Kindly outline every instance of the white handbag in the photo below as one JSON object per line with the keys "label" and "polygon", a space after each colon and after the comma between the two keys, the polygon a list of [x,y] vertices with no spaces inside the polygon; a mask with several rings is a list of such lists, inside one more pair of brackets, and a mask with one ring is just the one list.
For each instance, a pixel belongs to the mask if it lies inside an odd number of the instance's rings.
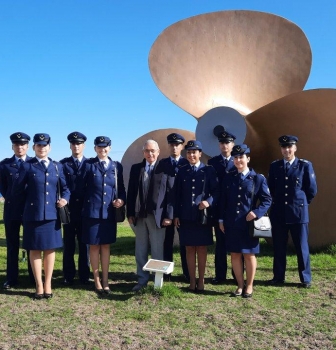
{"label": "white handbag", "polygon": [[252,237],[257,238],[272,238],[272,228],[270,220],[271,219],[267,216],[263,216],[259,219],[253,221],[253,229],[251,233]]}

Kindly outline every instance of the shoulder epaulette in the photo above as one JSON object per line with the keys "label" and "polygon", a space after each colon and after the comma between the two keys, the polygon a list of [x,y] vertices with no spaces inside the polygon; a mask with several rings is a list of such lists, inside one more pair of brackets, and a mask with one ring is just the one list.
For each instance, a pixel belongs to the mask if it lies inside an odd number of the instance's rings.
{"label": "shoulder epaulette", "polygon": [[272,164],[279,161],[279,159],[277,159],[275,160],[270,164]]}
{"label": "shoulder epaulette", "polygon": [[307,163],[309,163],[309,161],[304,159],[298,159],[301,161]]}

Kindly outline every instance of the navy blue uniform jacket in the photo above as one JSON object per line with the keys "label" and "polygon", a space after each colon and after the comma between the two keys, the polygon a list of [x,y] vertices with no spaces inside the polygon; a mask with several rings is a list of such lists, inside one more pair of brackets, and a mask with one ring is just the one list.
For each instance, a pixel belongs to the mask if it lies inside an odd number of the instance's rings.
{"label": "navy blue uniform jacket", "polygon": [[280,160],[274,161],[270,166],[268,180],[269,189],[273,199],[270,216],[271,220],[289,224],[304,223],[308,223],[309,219],[308,206],[317,193],[317,187],[315,174],[312,165],[312,163],[306,160],[296,158],[290,167],[287,175],[285,174],[284,161]]}
{"label": "navy blue uniform jacket", "polygon": [[167,170],[163,163],[159,161],[156,162],[152,171],[146,202],[144,200],[143,181],[144,171],[145,173],[146,160],[144,159],[141,163],[133,164],[131,168],[130,173],[127,196],[127,217],[139,217],[143,218],[147,216],[148,210],[152,212],[155,218],[157,227],[161,227],[163,219],[173,219],[172,189],[172,185],[168,175]]}
{"label": "navy blue uniform jacket", "polygon": [[49,165],[46,171],[36,158],[34,157],[22,164],[17,175],[19,175],[14,182],[12,193],[16,198],[26,194],[23,216],[23,221],[32,221],[55,220],[58,218],[56,205],[58,198],[57,185],[59,179],[60,181],[61,197],[69,202],[70,192],[66,184],[62,166],[60,163],[56,163],[58,168],[58,173],[52,160],[49,157]]}
{"label": "navy blue uniform jacket", "polygon": [[[238,173],[232,173],[225,177],[222,183],[220,205],[220,214],[219,218],[223,220],[224,227],[244,230],[248,228],[248,223],[246,220],[246,215],[252,210],[257,217],[257,219],[265,215],[271,204],[271,198],[266,179],[263,175],[257,173],[251,168],[250,172],[242,182]],[[252,190],[254,192],[253,203],[251,207]]]}
{"label": "navy blue uniform jacket", "polygon": [[[202,162],[196,172],[193,172],[190,165],[186,165],[180,169],[176,177],[174,195],[174,217],[181,220],[194,221],[198,221],[200,215],[200,211],[198,207],[201,201],[204,200],[209,203],[208,214],[210,216],[211,207],[215,205],[219,198],[219,188],[215,170],[212,166],[206,166]],[[203,186],[204,188],[204,195],[203,192]],[[205,187],[204,184],[204,179],[205,181]]]}
{"label": "navy blue uniform jacket", "polygon": [[[12,189],[14,181],[19,170],[19,165],[16,161],[14,154],[11,158],[7,158],[0,162],[0,192],[5,199],[4,212],[4,220],[22,220],[23,208],[24,210],[25,195],[23,194],[20,196],[14,197],[12,194]],[[26,156],[26,161],[32,158],[30,157]]]}
{"label": "navy blue uniform jacket", "polygon": [[63,166],[63,170],[66,180],[67,185],[71,193],[69,204],[69,209],[72,220],[81,220],[81,214],[83,203],[83,191],[80,190],[79,185],[79,177],[85,168],[86,157],[82,158],[81,164],[79,168],[76,167],[78,166],[74,163],[73,156],[62,159],[60,162]]}
{"label": "navy blue uniform jacket", "polygon": [[84,164],[83,169],[79,178],[79,185],[81,189],[84,200],[82,211],[82,217],[101,219],[110,219],[115,220],[115,209],[112,203],[117,198],[116,194],[115,179],[115,170],[117,166],[118,190],[118,198],[126,202],[126,193],[123,178],[123,166],[118,162],[113,161],[109,157],[110,163],[108,169],[105,169],[103,165],[99,162],[99,157],[88,159]]}

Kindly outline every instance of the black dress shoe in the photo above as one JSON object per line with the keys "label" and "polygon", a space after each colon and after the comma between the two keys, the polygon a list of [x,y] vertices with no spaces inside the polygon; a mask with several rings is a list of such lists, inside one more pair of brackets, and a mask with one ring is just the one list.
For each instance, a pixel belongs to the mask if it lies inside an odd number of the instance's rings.
{"label": "black dress shoe", "polygon": [[73,280],[68,279],[64,279],[63,284],[63,285],[68,286],[72,286],[73,284]]}
{"label": "black dress shoe", "polygon": [[305,282],[303,283],[298,284],[298,288],[311,288],[311,283]]}
{"label": "black dress shoe", "polygon": [[108,295],[112,294],[112,291],[108,288],[104,289],[103,290],[104,294]]}
{"label": "black dress shoe", "polygon": [[53,297],[53,293],[44,293],[44,298],[47,299],[51,299]]}
{"label": "black dress shoe", "polygon": [[215,277],[215,278],[212,279],[211,282],[213,285],[219,285],[224,283],[225,281],[225,279],[219,279]]}
{"label": "black dress shoe", "polygon": [[267,281],[267,284],[270,285],[274,286],[278,285],[282,285],[284,284],[284,280],[279,280],[274,278],[272,279]]}
{"label": "black dress shoe", "polygon": [[244,292],[242,296],[244,298],[252,298],[253,293],[248,293]]}
{"label": "black dress shoe", "polygon": [[34,293],[33,299],[36,300],[40,300],[44,298],[44,294],[42,294]]}
{"label": "black dress shoe", "polygon": [[95,292],[99,295],[105,294],[104,293],[104,289],[100,288],[102,289],[99,289],[95,288]]}
{"label": "black dress shoe", "polygon": [[3,284],[3,289],[10,289],[17,285],[17,282],[13,282],[7,281]]}

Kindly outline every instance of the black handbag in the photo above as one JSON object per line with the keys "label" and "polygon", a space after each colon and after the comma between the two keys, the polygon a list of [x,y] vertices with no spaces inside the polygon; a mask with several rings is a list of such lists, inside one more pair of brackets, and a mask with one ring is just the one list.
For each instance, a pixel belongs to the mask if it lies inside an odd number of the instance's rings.
{"label": "black handbag", "polygon": [[[201,223],[199,224],[212,226],[213,222],[213,219],[211,215],[211,209],[209,208],[204,208],[206,209],[199,210],[199,222]],[[205,195],[205,190],[206,176],[206,172],[204,172],[204,179],[202,193],[202,200],[204,199]]]}
{"label": "black handbag", "polygon": [[[65,224],[69,224],[70,222],[70,213],[69,208],[67,203],[66,205],[60,208],[58,206],[57,209],[58,215],[60,220],[63,225]],[[57,190],[58,196],[58,200],[61,199],[60,179],[59,174],[58,167],[55,161],[54,164],[56,171],[58,175]]]}
{"label": "black handbag", "polygon": [[[270,220],[267,214],[257,219],[255,219],[249,222],[249,231],[250,237],[255,238],[272,238],[272,229]],[[250,212],[252,209],[254,196],[255,186],[255,181],[253,178],[253,183],[251,199],[251,205]]]}
{"label": "black handbag", "polygon": [[[116,222],[124,222],[126,217],[126,213],[125,204],[121,207],[117,208],[115,208],[115,218]],[[115,162],[115,184],[116,194],[116,198],[118,198],[118,175],[117,166],[117,162]]]}

